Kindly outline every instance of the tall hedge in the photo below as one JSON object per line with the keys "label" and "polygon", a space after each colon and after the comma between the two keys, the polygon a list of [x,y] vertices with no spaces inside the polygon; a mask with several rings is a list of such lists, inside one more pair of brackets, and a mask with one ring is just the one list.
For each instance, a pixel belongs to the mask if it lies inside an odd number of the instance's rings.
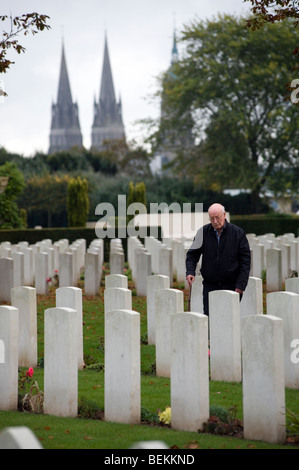
{"label": "tall hedge", "polygon": [[276,237],[285,233],[294,233],[295,237],[299,236],[299,216],[277,215],[251,215],[243,216],[237,215],[235,216],[231,215],[230,222],[241,227],[247,233],[254,233],[257,235],[262,235],[268,233],[274,233]]}
{"label": "tall hedge", "polygon": [[79,175],[79,177],[71,179],[68,185],[67,203],[68,223],[69,227],[85,227],[87,220],[89,212],[88,184],[86,179],[81,179]]}

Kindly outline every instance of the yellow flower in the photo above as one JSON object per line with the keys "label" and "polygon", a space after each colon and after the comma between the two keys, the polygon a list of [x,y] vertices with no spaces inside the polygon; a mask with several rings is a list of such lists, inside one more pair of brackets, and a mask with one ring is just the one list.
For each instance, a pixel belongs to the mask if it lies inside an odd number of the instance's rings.
{"label": "yellow flower", "polygon": [[166,406],[165,411],[161,412],[159,410],[158,414],[160,421],[164,423],[165,424],[170,424],[171,422],[171,407],[167,407]]}

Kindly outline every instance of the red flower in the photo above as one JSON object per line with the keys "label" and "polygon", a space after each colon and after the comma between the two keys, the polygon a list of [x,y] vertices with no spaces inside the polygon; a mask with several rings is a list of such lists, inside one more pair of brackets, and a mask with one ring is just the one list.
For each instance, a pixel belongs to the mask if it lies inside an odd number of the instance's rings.
{"label": "red flower", "polygon": [[32,377],[34,372],[33,368],[31,366],[26,372],[26,376],[28,377]]}

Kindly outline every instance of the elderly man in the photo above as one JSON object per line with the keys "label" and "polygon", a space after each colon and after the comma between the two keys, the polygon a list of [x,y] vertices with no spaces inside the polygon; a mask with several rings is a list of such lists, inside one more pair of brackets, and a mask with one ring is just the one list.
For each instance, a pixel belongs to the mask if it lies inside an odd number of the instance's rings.
{"label": "elderly man", "polygon": [[239,227],[228,222],[226,219],[225,209],[221,204],[215,203],[208,210],[210,222],[199,229],[190,248],[187,253],[186,260],[186,278],[190,287],[194,281],[196,266],[202,255],[201,267],[200,271],[203,278],[203,298],[204,314],[209,315],[208,294],[214,290],[230,290],[238,292],[241,300],[243,292],[247,286],[250,269],[250,250],[247,238],[245,232]]}

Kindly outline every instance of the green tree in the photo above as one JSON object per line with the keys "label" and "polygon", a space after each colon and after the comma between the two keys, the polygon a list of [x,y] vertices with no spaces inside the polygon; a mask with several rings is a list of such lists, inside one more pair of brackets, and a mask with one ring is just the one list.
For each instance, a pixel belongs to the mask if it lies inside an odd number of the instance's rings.
{"label": "green tree", "polygon": [[47,156],[47,163],[51,174],[57,172],[64,173],[69,173],[79,171],[89,171],[89,165],[87,160],[82,150],[80,149],[71,149],[54,153]]}
{"label": "green tree", "polygon": [[146,198],[146,187],[144,182],[138,182],[134,184],[132,181],[129,184],[128,194],[127,201],[127,206],[135,202],[142,203],[145,207],[147,203]]}
{"label": "green tree", "polygon": [[68,185],[67,203],[68,223],[69,227],[85,227],[87,220],[89,212],[88,183],[86,179],[82,179],[79,177],[75,178],[71,178]]}
{"label": "green tree", "polygon": [[150,159],[147,151],[140,147],[129,149],[123,158],[119,163],[119,168],[122,174],[126,174],[132,177],[145,178],[151,175],[150,164]]}
{"label": "green tree", "polygon": [[23,226],[21,214],[16,201],[18,197],[22,192],[24,188],[24,181],[22,173],[19,171],[14,163],[8,162],[0,167],[0,228],[4,229],[21,228]]}
{"label": "green tree", "polygon": [[[135,203],[142,203],[145,208],[147,203],[146,198],[146,187],[144,182],[138,182],[134,185],[135,184],[131,181],[129,184],[127,202],[127,208],[131,205]],[[135,214],[134,215],[130,214],[128,215],[127,216],[127,222],[128,222],[133,219]],[[138,210],[138,207],[136,207],[136,210]]]}
{"label": "green tree", "polygon": [[172,125],[180,126],[182,115],[190,109],[195,121],[194,131],[200,143],[181,164],[189,166],[189,174],[200,180],[212,189],[211,180],[216,187],[223,188],[235,180],[235,186],[250,189],[252,196],[252,212],[259,211],[259,194],[266,189],[278,166],[287,168],[298,166],[299,122],[298,108],[285,98],[286,84],[290,81],[295,59],[292,52],[298,41],[299,33],[296,28],[291,30],[286,22],[265,25],[256,31],[246,28],[244,19],[225,15],[213,20],[201,21],[194,21],[182,31],[182,42],[185,46],[185,56],[175,66],[175,80],[168,81],[164,96],[172,112]]}
{"label": "green tree", "polygon": [[[67,193],[67,189],[69,181],[69,176],[67,175],[60,176],[47,174],[44,176],[34,176],[27,180],[26,187],[22,195],[22,198],[19,198],[19,203],[21,207],[27,210],[28,218],[36,213],[46,213],[46,223],[48,227],[52,227],[52,219],[54,215],[63,213],[66,209]],[[44,225],[36,221],[35,221],[35,225]]]}

